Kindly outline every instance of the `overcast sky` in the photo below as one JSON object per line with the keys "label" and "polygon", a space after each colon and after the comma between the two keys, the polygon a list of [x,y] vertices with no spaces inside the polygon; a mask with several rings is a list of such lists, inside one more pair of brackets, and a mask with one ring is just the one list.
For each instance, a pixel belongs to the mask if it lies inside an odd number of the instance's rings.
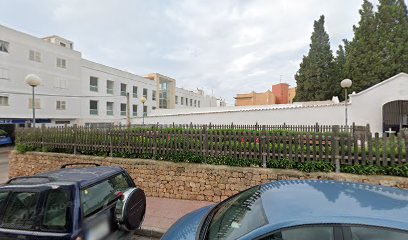
{"label": "overcast sky", "polygon": [[226,99],[229,105],[233,105],[233,97],[238,93],[243,93],[252,91],[263,92],[271,88],[272,84],[278,83],[282,74],[282,81],[295,86],[294,76],[303,57],[307,53],[314,22],[323,13],[326,18],[326,30],[329,32],[333,53],[343,38],[352,39],[352,25],[359,21],[358,11],[361,6],[362,0],[200,0],[49,0],[0,0],[0,24],[38,37],[42,37],[55,34],[74,41],[74,48],[82,53],[84,58],[140,75],[157,72],[176,79],[178,87],[190,89],[202,88],[208,93]]}

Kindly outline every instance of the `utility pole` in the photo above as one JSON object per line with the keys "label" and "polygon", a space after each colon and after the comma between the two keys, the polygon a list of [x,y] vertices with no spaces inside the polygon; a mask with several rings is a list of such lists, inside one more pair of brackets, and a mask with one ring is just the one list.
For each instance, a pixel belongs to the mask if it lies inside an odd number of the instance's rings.
{"label": "utility pole", "polygon": [[127,104],[126,102],[127,112],[127,125],[129,129],[131,125],[130,110],[130,96],[129,92],[127,92],[126,96]]}

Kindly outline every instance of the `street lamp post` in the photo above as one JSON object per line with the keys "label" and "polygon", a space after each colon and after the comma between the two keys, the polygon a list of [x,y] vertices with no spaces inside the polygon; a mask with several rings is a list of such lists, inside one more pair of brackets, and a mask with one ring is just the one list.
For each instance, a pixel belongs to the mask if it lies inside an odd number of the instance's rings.
{"label": "street lamp post", "polygon": [[348,95],[347,91],[352,85],[352,80],[348,79],[343,79],[345,80],[342,80],[340,84],[343,89],[345,89],[345,125],[347,128],[348,124],[348,116],[347,107]]}
{"label": "street lamp post", "polygon": [[35,128],[35,120],[36,122],[35,115],[35,87],[39,86],[41,84],[41,80],[40,77],[34,74],[28,74],[25,78],[25,82],[32,87],[32,108],[33,114],[32,118],[33,128]]}
{"label": "street lamp post", "polygon": [[144,105],[147,99],[145,99],[147,98],[143,96],[141,99],[142,105],[143,105],[142,110],[142,123],[144,126],[144,118],[145,114],[144,109]]}

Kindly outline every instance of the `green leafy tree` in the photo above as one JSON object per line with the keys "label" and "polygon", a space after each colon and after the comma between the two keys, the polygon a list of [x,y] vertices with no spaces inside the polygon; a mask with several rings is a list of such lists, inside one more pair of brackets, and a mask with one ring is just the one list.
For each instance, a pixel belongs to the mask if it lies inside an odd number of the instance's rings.
{"label": "green leafy tree", "polygon": [[329,36],[325,30],[324,25],[325,20],[323,14],[318,20],[314,22],[314,30],[312,34],[310,48],[307,56],[304,56],[299,70],[295,75],[295,77],[297,84],[297,91],[295,101],[311,101],[332,99],[331,98],[334,92],[332,86],[334,82],[333,79],[333,54],[330,48]]}
{"label": "green leafy tree", "polygon": [[349,43],[346,61],[343,73],[345,78],[349,78],[353,80],[352,90],[359,92],[375,84],[379,79],[380,55],[378,49],[377,23],[372,5],[368,0],[364,0],[362,7],[359,12],[361,16],[358,26],[353,26],[354,34],[353,40]]}
{"label": "green leafy tree", "polygon": [[379,0],[380,4],[378,7],[378,12],[376,15],[378,25],[377,27],[377,31],[379,42],[378,44],[381,63],[378,75],[380,81],[388,78],[401,72],[408,72],[408,20],[407,7],[404,0]]}

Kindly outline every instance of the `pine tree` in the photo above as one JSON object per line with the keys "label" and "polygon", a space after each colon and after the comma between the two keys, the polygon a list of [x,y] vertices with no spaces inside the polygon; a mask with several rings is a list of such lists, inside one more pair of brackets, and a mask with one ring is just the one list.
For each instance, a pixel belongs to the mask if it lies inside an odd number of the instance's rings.
{"label": "pine tree", "polygon": [[369,87],[378,82],[380,59],[377,31],[377,24],[372,4],[368,1],[364,0],[362,7],[359,12],[361,16],[358,26],[353,26],[354,34],[353,40],[349,43],[343,77],[352,79],[353,81],[352,90],[359,92]]}
{"label": "pine tree", "polygon": [[380,4],[378,7],[378,12],[376,15],[378,26],[379,52],[381,60],[381,63],[378,76],[380,81],[388,78],[401,72],[408,72],[408,20],[407,7],[405,4],[404,0],[379,0]]}
{"label": "pine tree", "polygon": [[333,83],[333,55],[330,47],[329,36],[325,30],[324,25],[324,16],[322,15],[319,20],[314,22],[314,30],[312,34],[310,48],[307,56],[304,56],[299,70],[295,75],[295,77],[297,84],[297,91],[295,101],[311,101],[331,99],[334,92],[332,87]]}

